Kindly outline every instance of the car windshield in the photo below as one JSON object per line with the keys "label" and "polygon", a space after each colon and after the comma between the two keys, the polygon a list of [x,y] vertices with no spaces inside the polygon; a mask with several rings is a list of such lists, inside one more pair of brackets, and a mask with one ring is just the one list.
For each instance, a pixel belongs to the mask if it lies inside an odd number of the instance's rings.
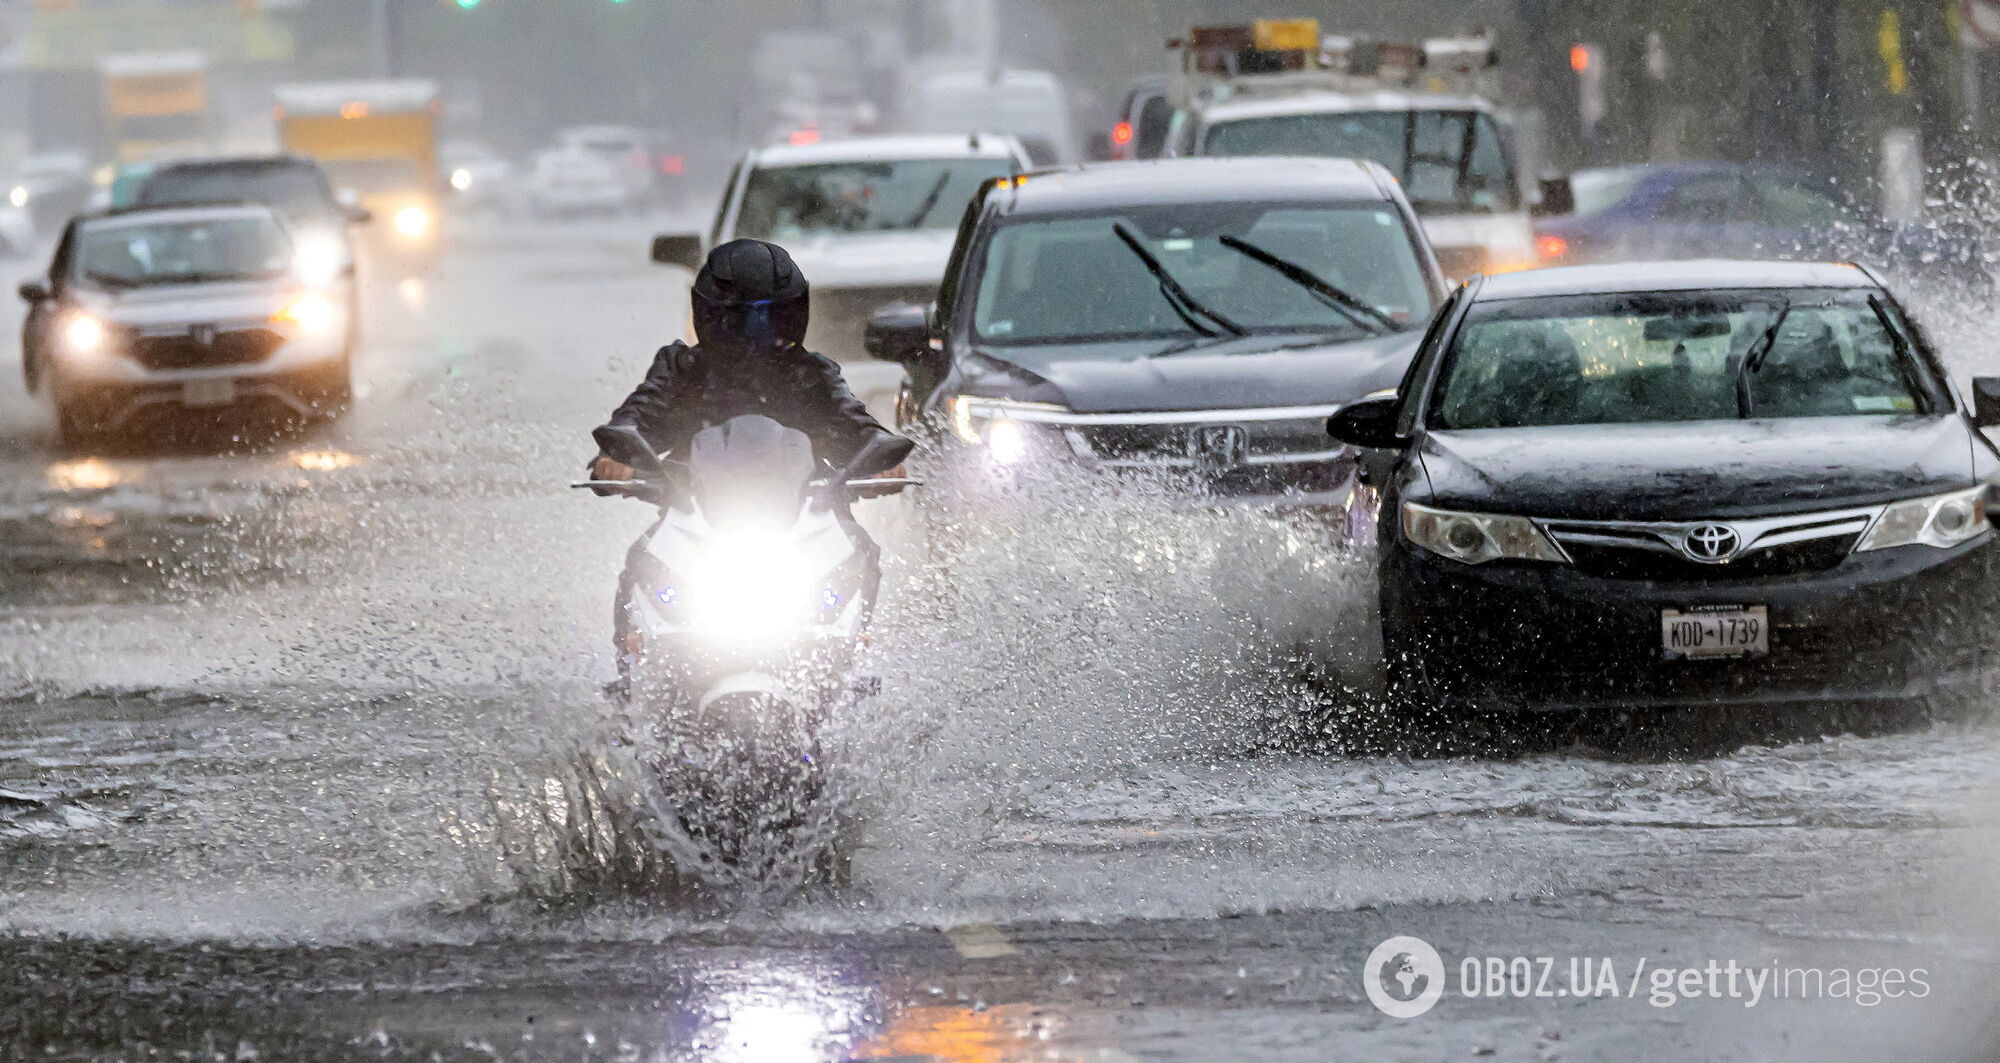
{"label": "car windshield", "polygon": [[749,177],[737,225],[737,235],[779,241],[817,235],[952,228],[957,224],[971,198],[983,181],[1014,172],[1010,158],[958,158],[861,161],[760,169]]}
{"label": "car windshield", "polygon": [[269,206],[293,218],[337,209],[319,173],[303,166],[262,166],[258,167],[194,167],[163,170],[146,180],[140,192],[139,203],[149,206],[167,206],[227,202],[253,202]]}
{"label": "car windshield", "polygon": [[407,192],[421,189],[424,183],[422,172],[416,162],[408,158],[386,158],[331,159],[323,164],[331,183],[341,189],[363,194]]}
{"label": "car windshield", "polygon": [[[1219,330],[1213,319],[1183,317],[1172,294],[1148,268],[1148,256],[1196,303],[1251,332],[1288,332],[1360,335],[1412,326],[1430,313],[1430,295],[1415,248],[1397,213],[1385,204],[1183,204],[1016,221],[997,230],[985,255],[974,316],[979,340],[996,345],[1200,337]],[[1257,252],[1297,267],[1358,303],[1359,311],[1288,277],[1256,257]],[[1121,233],[1121,228],[1147,253],[1143,258]]]}
{"label": "car windshield", "polygon": [[1236,119],[1217,123],[1207,132],[1201,154],[1216,156],[1320,156],[1373,159],[1397,175],[1418,213],[1492,213],[1518,210],[1520,195],[1495,122],[1483,112],[1464,110],[1395,110],[1369,112],[1313,113]]}
{"label": "car windshield", "polygon": [[1464,429],[1725,419],[1884,415],[1923,412],[1929,405],[1919,370],[1866,294],[1849,291],[1738,291],[1578,296],[1514,300],[1477,305],[1468,313],[1450,353],[1434,416],[1437,428]]}
{"label": "car windshield", "polygon": [[270,217],[235,217],[141,223],[127,221],[85,226],[78,233],[72,268],[75,277],[88,285],[115,289],[154,285],[261,279],[284,275],[292,262],[291,245],[282,228]]}

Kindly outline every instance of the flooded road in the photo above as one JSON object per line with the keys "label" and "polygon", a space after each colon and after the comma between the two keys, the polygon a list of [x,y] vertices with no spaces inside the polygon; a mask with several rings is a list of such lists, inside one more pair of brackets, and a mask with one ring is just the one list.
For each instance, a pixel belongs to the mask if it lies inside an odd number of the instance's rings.
{"label": "flooded road", "polygon": [[[1457,756],[1261,751],[1260,735],[1325,705],[1281,680],[1287,647],[1355,638],[1337,602],[1358,577],[1316,530],[1248,515],[1141,513],[1132,522],[1028,521],[995,532],[948,603],[928,581],[891,502],[863,516],[897,549],[873,661],[884,691],[850,728],[852,785],[869,814],[851,885],[721,905],[636,898],[565,865],[547,832],[577,763],[602,735],[611,587],[644,508],[565,490],[588,454],[587,435],[684,319],[684,282],[642,262],[643,236],[582,227],[466,235],[425,286],[377,292],[357,411],[338,425],[73,454],[51,449],[44,412],[0,387],[0,854],[0,1059],[432,1059],[1322,1060],[1335,1040],[1361,1059],[1986,1059],[2000,932],[1991,883],[2000,860],[1992,787],[2000,752],[1990,725],[1894,723],[1828,739],[1804,723],[1754,743],[1715,721],[1647,721],[1683,740],[1643,749],[1533,721],[1497,749]],[[1449,990],[1428,1016],[1398,1021],[1370,1003],[1363,963],[1395,935],[1422,937],[1443,955]],[[1619,991],[1473,998],[1463,993],[1465,957],[1604,960]],[[1651,976],[1711,963],[1821,971],[1813,999],[1711,1000]],[[1923,971],[1925,990],[1862,1003],[1855,972]],[[880,401],[894,380],[870,365],[856,383]],[[0,375],[18,380],[11,339]]]}

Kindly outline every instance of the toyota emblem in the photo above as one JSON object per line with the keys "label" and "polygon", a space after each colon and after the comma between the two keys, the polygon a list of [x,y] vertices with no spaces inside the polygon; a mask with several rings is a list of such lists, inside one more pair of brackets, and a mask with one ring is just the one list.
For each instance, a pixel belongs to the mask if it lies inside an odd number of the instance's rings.
{"label": "toyota emblem", "polygon": [[1686,533],[1683,540],[1683,550],[1691,559],[1705,563],[1722,563],[1731,560],[1736,554],[1740,546],[1740,534],[1731,528],[1721,525],[1710,524],[1697,527]]}

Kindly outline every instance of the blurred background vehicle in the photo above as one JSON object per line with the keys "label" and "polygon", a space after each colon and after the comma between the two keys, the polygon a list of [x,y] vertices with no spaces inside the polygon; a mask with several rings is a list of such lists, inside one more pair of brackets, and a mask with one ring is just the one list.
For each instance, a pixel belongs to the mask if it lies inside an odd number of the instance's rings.
{"label": "blurred background vehicle", "polygon": [[623,210],[642,211],[652,205],[657,197],[659,173],[653,135],[637,129],[617,126],[586,126],[563,130],[557,136],[556,151],[593,156],[602,161],[606,173],[617,187]]}
{"label": "blurred background vehicle", "polygon": [[654,260],[695,270],[708,250],[737,238],[765,239],[785,246],[813,286],[810,346],[834,357],[859,357],[863,328],[874,309],[893,302],[930,302],[936,296],[960,221],[973,195],[988,181],[1022,172],[1031,165],[1022,144],[1010,136],[977,134],[877,137],[761,149],[745,155],[725,193],[708,235],[676,234],[655,239]]}
{"label": "blurred background vehicle", "polygon": [[490,211],[505,215],[512,214],[522,208],[522,194],[514,164],[483,140],[457,139],[443,142],[439,147],[439,167],[445,178],[445,190],[453,209],[461,211]]}
{"label": "blurred background vehicle", "polygon": [[88,208],[91,186],[91,172],[87,155],[81,150],[51,152],[30,156],[21,163],[8,186],[8,202],[14,207],[27,210],[37,229],[50,232],[58,231],[68,218]]}
{"label": "blurred background vehicle", "polygon": [[628,161],[601,152],[579,147],[560,147],[546,150],[537,155],[525,189],[527,203],[534,213],[547,219],[584,214],[616,214],[636,212],[642,208],[648,197],[636,186],[633,169]]}
{"label": "blurred background vehicle", "polygon": [[438,117],[442,106],[438,83],[417,79],[291,84],[277,90],[278,135],[284,151],[317,160],[342,201],[365,209],[383,222],[368,242],[381,262],[398,272],[421,272],[428,267],[436,251],[440,224],[438,201],[443,186],[438,163]]}
{"label": "blurred background vehicle", "polygon": [[1983,252],[1988,242],[1964,227],[1891,221],[1833,181],[1790,168],[1707,161],[1635,165],[1588,169],[1572,176],[1574,211],[1536,220],[1537,251],[1545,265],[1566,265],[1639,260],[1727,257],[1859,261],[1969,280],[1987,273]]}
{"label": "blurred background vehicle", "polygon": [[103,56],[99,61],[111,161],[125,164],[167,155],[190,155],[215,150],[216,130],[211,104],[209,62],[205,54],[196,50],[152,53],[126,53]]}
{"label": "blurred background vehicle", "polygon": [[349,227],[372,218],[365,209],[340,203],[320,168],[310,160],[290,155],[181,161],[160,166],[139,186],[135,205],[150,207],[208,205],[222,203],[255,203],[271,208],[286,223],[302,273],[314,282],[327,283],[355,274],[356,254]]}
{"label": "blurred background vehicle", "polygon": [[64,232],[45,280],[22,284],[21,295],[31,305],[23,329],[23,375],[28,391],[48,397],[62,438],[73,441],[122,428],[131,418],[159,406],[208,411],[249,399],[275,400],[303,419],[336,412],[349,402],[352,332],[345,300],[325,287],[302,280],[293,243],[275,212],[259,204],[134,210],[78,219]]}
{"label": "blurred background vehicle", "polygon": [[1073,136],[1069,97],[1062,79],[1048,70],[969,68],[959,60],[932,60],[914,65],[905,76],[898,112],[902,129],[916,133],[996,133],[1017,138],[1035,167],[1072,161],[1077,155]]}
{"label": "blurred background vehicle", "polygon": [[0,256],[16,256],[29,253],[34,245],[36,230],[32,218],[27,210],[0,199]]}
{"label": "blurred background vehicle", "polygon": [[1157,158],[1164,152],[1172,126],[1175,110],[1171,98],[1171,79],[1165,75],[1148,75],[1134,81],[1123,97],[1114,122],[1108,131],[1093,134],[1091,153],[1094,158],[1110,161],[1140,160]]}
{"label": "blurred background vehicle", "polygon": [[1323,156],[1371,159],[1397,176],[1424,223],[1445,273],[1454,278],[1533,267],[1535,260],[1528,197],[1512,144],[1501,134],[1497,108],[1488,97],[1498,56],[1487,37],[1439,38],[1412,46],[1323,34],[1314,18],[1196,27],[1183,44],[1182,92],[1189,101],[1170,134],[1168,152],[1188,156]]}

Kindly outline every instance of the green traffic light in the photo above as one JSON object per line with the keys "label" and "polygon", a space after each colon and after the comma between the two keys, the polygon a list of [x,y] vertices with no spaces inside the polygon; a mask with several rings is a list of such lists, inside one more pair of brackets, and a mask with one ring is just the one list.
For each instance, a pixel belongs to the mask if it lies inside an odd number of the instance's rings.
{"label": "green traffic light", "polygon": [[457,6],[462,9],[469,10],[476,8],[480,5],[481,0],[456,0]]}

